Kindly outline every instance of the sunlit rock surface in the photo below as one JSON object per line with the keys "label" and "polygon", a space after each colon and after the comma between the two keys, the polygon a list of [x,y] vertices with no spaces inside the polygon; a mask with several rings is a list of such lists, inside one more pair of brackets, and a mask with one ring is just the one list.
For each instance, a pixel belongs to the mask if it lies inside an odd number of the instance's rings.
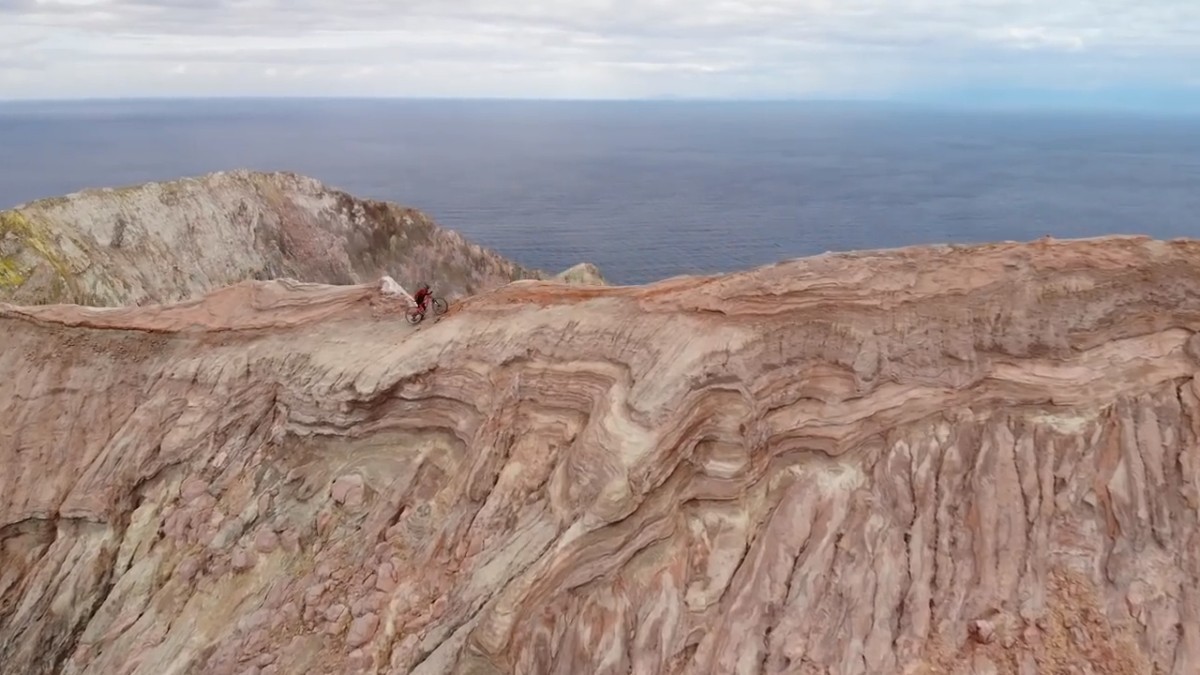
{"label": "sunlit rock surface", "polygon": [[1116,239],[913,249],[817,257],[737,274],[623,288],[521,282],[457,303],[436,323],[408,326],[378,283],[339,287],[247,281],[182,305],[114,309],[0,306],[0,667],[6,673],[138,674],[405,673],[421,674],[1200,673],[1200,444],[1200,337],[1200,243]]}
{"label": "sunlit rock surface", "polygon": [[[238,281],[286,278],[330,284],[367,283],[387,274],[408,289],[425,280],[442,296],[453,298],[492,289],[514,280],[548,278],[548,273],[523,267],[436,224],[422,212],[386,202],[360,199],[298,174],[230,171],[159,183],[93,190],[34,202],[0,213],[0,300],[22,304],[72,303],[98,306],[133,305],[181,301]],[[590,269],[603,282],[596,268],[584,264],[573,269]]]}

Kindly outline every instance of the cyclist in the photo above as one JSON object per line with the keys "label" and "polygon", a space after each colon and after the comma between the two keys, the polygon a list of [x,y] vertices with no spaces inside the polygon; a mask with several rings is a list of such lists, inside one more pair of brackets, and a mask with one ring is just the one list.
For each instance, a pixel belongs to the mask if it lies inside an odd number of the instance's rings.
{"label": "cyclist", "polygon": [[417,286],[417,291],[413,297],[414,300],[419,308],[423,311],[426,309],[425,304],[431,300],[433,296],[428,283],[422,282]]}

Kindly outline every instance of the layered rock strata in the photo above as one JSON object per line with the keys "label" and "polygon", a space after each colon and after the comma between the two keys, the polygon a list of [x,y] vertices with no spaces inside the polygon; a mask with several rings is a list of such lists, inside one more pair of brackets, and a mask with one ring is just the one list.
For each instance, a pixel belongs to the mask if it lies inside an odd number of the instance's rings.
{"label": "layered rock strata", "polygon": [[459,303],[438,323],[410,328],[376,287],[244,282],[186,304],[135,308],[0,307],[0,668],[7,673],[268,675],[274,673],[548,674],[1200,673],[1200,383],[1200,243],[1112,239],[922,248],[817,257],[735,274],[616,289],[524,280]]}

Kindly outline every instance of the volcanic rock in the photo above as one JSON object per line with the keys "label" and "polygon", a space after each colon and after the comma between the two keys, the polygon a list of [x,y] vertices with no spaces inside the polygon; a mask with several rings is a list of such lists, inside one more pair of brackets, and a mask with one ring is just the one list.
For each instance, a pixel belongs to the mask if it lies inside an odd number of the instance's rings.
{"label": "volcanic rock", "polygon": [[376,283],[339,286],[249,280],[180,304],[115,309],[0,305],[0,667],[4,672],[138,675],[274,673],[554,674],[1200,673],[1200,337],[1200,242],[1107,239],[930,247],[819,256],[730,275],[676,279],[643,287],[570,286],[550,281],[519,281],[459,302],[437,323],[408,326]]}
{"label": "volcanic rock", "polygon": [[[389,276],[406,288],[426,280],[438,295],[450,299],[489,290],[519,279],[549,279],[549,273],[523,267],[434,223],[425,213],[390,203],[358,198],[305,176],[284,172],[227,171],[165,182],[93,190],[37,201],[0,213],[0,300],[21,304],[71,303],[98,306],[137,305],[181,301],[245,280],[289,279],[328,284],[358,284]],[[605,283],[594,266],[583,264],[559,275],[583,283]]]}

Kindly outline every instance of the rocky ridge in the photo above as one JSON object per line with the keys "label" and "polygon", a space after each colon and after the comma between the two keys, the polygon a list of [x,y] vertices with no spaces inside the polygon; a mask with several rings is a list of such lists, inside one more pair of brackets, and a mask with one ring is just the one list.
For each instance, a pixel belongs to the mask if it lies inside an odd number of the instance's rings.
{"label": "rocky ridge", "polygon": [[[229,171],[166,182],[92,190],[26,204],[0,214],[0,300],[21,304],[71,303],[98,306],[176,302],[243,280],[284,278],[331,284],[355,284],[373,281],[384,275],[393,276],[403,287],[424,279],[434,285],[438,293],[452,299],[494,288],[514,280],[550,278],[547,272],[525,268],[436,224],[423,212],[385,202],[357,198],[299,174]],[[586,283],[606,283],[595,268],[583,265],[569,275]]]}
{"label": "rocky ridge", "polygon": [[0,663],[5,673],[267,675],[289,673],[521,674],[1196,673],[1200,668],[1200,242],[1108,239],[830,254],[735,274],[615,288],[523,280],[462,301],[437,324],[408,327],[374,284],[331,286],[280,281],[240,283],[184,304],[113,309],[0,306],[0,554]]}

